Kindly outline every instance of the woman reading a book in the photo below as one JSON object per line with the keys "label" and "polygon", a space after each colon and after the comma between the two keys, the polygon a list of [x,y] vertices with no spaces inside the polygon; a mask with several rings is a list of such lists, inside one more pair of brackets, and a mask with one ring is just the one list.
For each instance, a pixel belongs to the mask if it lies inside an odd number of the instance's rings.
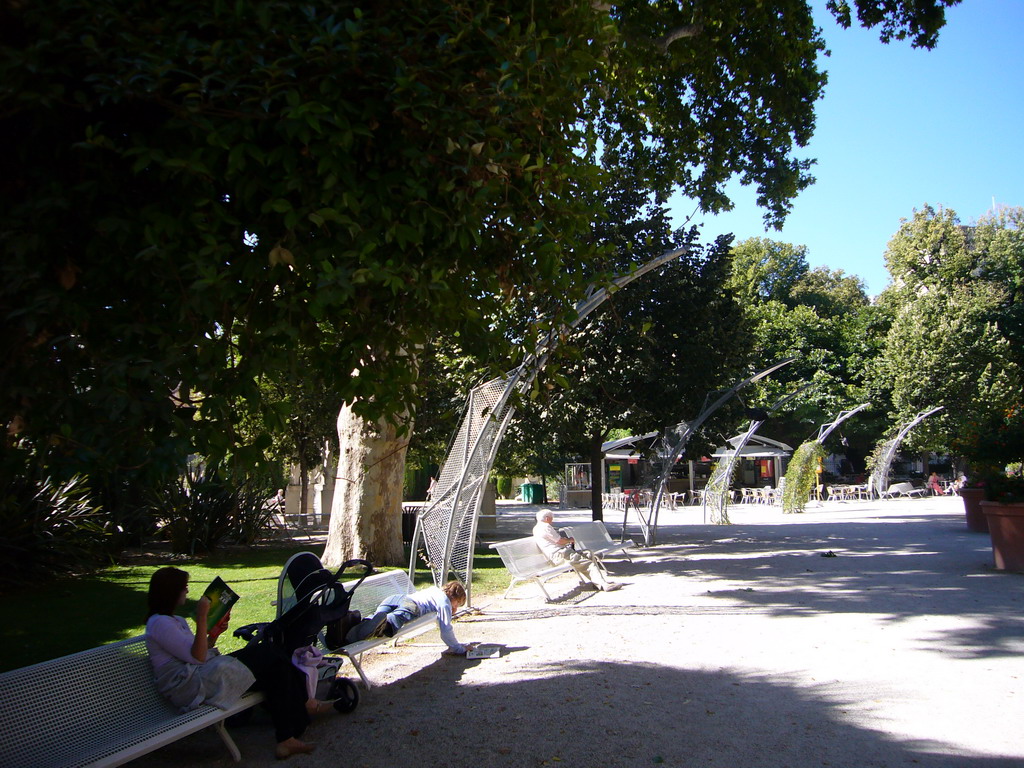
{"label": "woman reading a book", "polygon": [[330,702],[320,702],[308,696],[306,676],[293,665],[289,657],[266,644],[253,644],[227,655],[220,655],[214,646],[219,635],[226,630],[230,614],[226,614],[212,629],[207,626],[211,600],[205,596],[198,601],[196,609],[196,630],[194,635],[184,618],[175,613],[185,603],[188,592],[188,573],[171,566],[156,571],[151,578],[148,597],[149,609],[146,626],[146,642],[158,689],[164,696],[184,712],[205,703],[225,709],[251,687],[263,691],[275,728],[277,740],[276,755],[280,759],[296,754],[313,752],[313,745],[298,740],[310,722],[310,715],[331,709]]}

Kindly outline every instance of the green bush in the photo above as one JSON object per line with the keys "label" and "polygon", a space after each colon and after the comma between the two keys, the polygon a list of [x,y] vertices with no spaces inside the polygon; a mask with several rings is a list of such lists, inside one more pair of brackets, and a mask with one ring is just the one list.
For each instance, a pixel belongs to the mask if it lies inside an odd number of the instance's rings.
{"label": "green bush", "polygon": [[496,481],[497,497],[501,499],[509,499],[513,497],[512,487],[513,481],[511,476],[501,475],[496,475]]}
{"label": "green bush", "polygon": [[819,459],[823,459],[828,453],[816,439],[803,444],[794,452],[786,472],[783,493],[783,513],[795,513],[802,512],[808,501],[816,483],[816,471]]}
{"label": "green bush", "polygon": [[235,511],[231,536],[240,543],[249,545],[264,537],[269,527],[273,509],[265,504],[268,499],[274,495],[271,486],[249,479],[236,490],[237,505]]}
{"label": "green bush", "polygon": [[13,451],[6,454],[0,472],[0,560],[5,564],[0,573],[0,583],[6,586],[36,580],[64,572],[74,572],[90,569],[104,560],[113,529],[102,509],[94,503],[86,480],[80,474],[61,482],[42,472],[30,456]]}
{"label": "green bush", "polygon": [[174,552],[192,554],[214,550],[227,539],[249,544],[261,536],[270,518],[271,510],[264,508],[264,501],[273,494],[267,482],[241,477],[234,477],[219,467],[196,463],[156,495],[151,504],[151,509],[163,534],[170,542]]}

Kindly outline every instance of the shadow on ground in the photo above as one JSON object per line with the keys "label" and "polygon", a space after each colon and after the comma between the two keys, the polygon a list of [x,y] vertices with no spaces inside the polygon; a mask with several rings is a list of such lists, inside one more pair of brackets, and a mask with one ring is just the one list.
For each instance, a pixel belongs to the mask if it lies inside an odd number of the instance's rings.
{"label": "shadow on ground", "polygon": [[[355,713],[314,724],[306,736],[318,744],[317,755],[294,764],[340,765],[349,768],[520,766],[698,766],[702,768],[773,768],[819,766],[860,768],[914,765],[924,768],[1020,768],[1020,758],[960,754],[955,756],[937,754],[949,745],[900,741],[855,723],[861,714],[826,688],[793,687],[779,681],[686,670],[654,664],[559,660],[517,672],[530,678],[486,684],[466,684],[466,667],[474,662],[442,658],[399,682],[374,689]],[[141,768],[186,764],[211,765],[223,763],[221,744],[213,734],[202,733],[135,763]],[[246,758],[269,756],[272,746],[269,724],[262,715],[234,732]]]}

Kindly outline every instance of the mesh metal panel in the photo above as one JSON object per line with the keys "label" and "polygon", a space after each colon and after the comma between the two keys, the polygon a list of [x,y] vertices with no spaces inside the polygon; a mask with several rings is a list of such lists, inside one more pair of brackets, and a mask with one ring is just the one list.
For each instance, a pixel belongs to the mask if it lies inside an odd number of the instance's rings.
{"label": "mesh metal panel", "polygon": [[897,453],[901,443],[908,433],[924,419],[944,409],[943,405],[919,413],[901,429],[895,438],[883,444],[878,453],[879,459],[871,476],[871,484],[874,494],[882,494],[888,489],[889,484],[891,464]]}
{"label": "mesh metal panel", "polygon": [[413,591],[412,585],[405,573],[401,571],[388,571],[377,573],[367,578],[354,591],[350,605],[351,609],[360,611],[364,618],[371,616],[379,605],[387,598],[397,594],[405,594]]}
{"label": "mesh metal panel", "polygon": [[144,638],[138,637],[5,673],[0,676],[0,762],[6,768],[70,768],[91,765],[132,745],[140,744],[207,717],[213,708],[206,705],[182,715],[156,691]]}
{"label": "mesh metal panel", "polygon": [[715,524],[730,524],[727,509],[731,491],[732,483],[738,462],[738,458],[749,441],[764,422],[756,420],[741,437],[738,443],[732,451],[727,451],[717,464],[708,483],[704,498],[704,511],[705,519]]}
{"label": "mesh metal panel", "polygon": [[730,524],[727,510],[736,456],[736,451],[724,454],[715,465],[704,491],[703,500],[703,512],[705,521],[713,524],[724,525]]}
{"label": "mesh metal panel", "polygon": [[476,521],[488,473],[501,436],[511,414],[510,397],[519,379],[515,374],[510,374],[481,384],[470,392],[464,416],[440,472],[431,503],[418,517],[413,554],[415,559],[415,544],[422,539],[435,584],[441,585],[451,573],[464,584],[469,585]]}

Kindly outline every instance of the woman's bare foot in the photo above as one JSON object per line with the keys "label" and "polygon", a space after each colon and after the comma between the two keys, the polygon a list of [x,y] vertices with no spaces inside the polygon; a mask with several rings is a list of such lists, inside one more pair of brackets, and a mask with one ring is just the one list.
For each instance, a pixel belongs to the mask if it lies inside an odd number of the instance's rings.
{"label": "woman's bare foot", "polygon": [[300,754],[309,754],[313,752],[315,747],[310,743],[303,742],[293,737],[278,743],[275,752],[276,759],[285,759],[293,755]]}

